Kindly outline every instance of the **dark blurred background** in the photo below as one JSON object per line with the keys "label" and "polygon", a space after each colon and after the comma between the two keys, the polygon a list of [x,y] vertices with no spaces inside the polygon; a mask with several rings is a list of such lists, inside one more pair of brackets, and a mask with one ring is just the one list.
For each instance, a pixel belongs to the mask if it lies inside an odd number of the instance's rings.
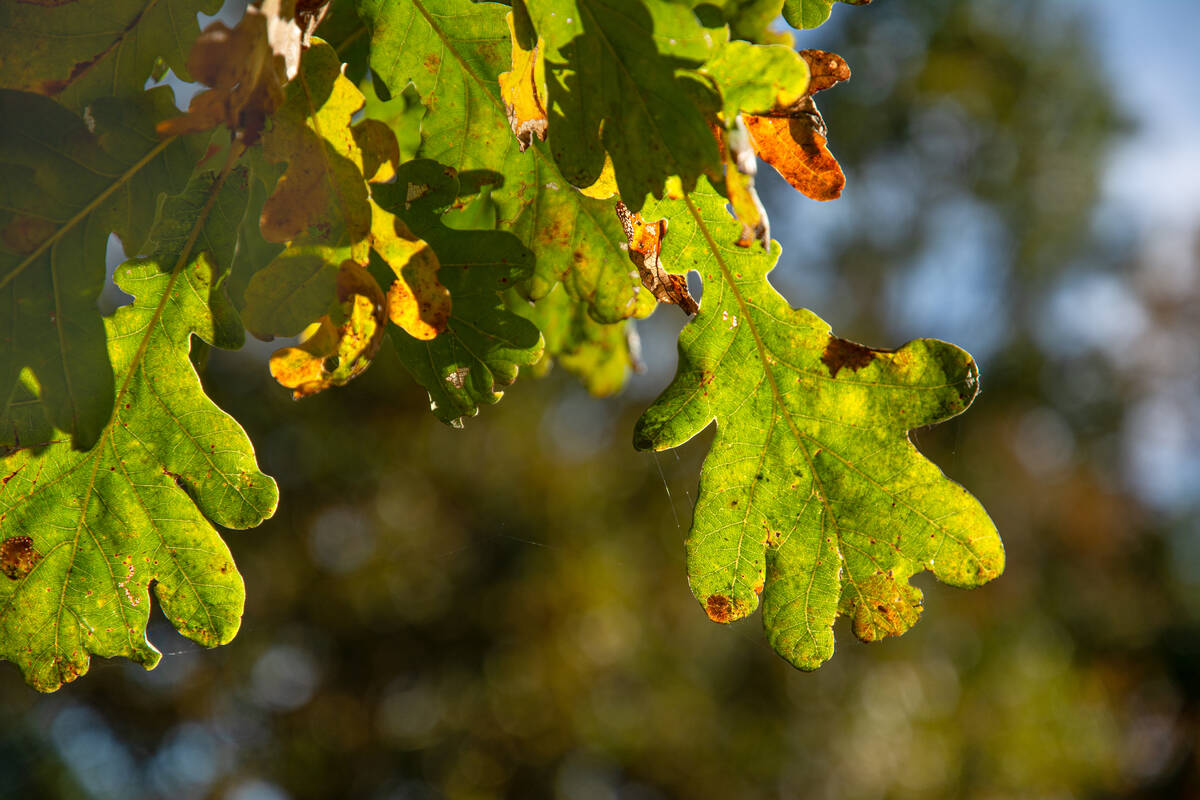
{"label": "dark blurred background", "polygon": [[805,200],[765,170],[759,182],[785,257],[771,278],[793,303],[816,309],[841,335],[881,347],[929,335],[960,343],[980,360],[983,392],[966,416],[913,435],[921,449],[985,503],[1008,547],[1007,574],[972,593],[943,587],[924,574],[925,617],[903,638],[860,645],[840,623],[835,658],[813,675],[794,671],[766,646],[757,616],[729,627],[711,624],[687,590],[682,545],[708,434],[673,454],[636,454],[630,444],[633,420],[670,378],[680,314],[668,306],[640,327],[648,368],[620,397],[595,400],[563,373],[522,381],[458,432],[434,421],[424,395],[388,353],[349,387],[294,404],[266,373],[266,345],[210,357],[209,393],[247,427],[265,470],[281,481],[280,513],[260,529],[228,535],[249,593],[242,629],[233,644],[208,652],[177,636],[158,614],[149,636],[167,655],[155,671],[96,658],[88,676],[48,697],[26,688],[14,667],[0,668],[0,796],[7,798],[283,798],[657,800],[665,798],[1179,798],[1200,796],[1200,154],[1200,4],[1011,0],[879,0],[870,9],[838,6],[829,25],[796,41],[845,55],[855,78],[820,97],[833,149],[849,175],[844,198],[828,205]]}

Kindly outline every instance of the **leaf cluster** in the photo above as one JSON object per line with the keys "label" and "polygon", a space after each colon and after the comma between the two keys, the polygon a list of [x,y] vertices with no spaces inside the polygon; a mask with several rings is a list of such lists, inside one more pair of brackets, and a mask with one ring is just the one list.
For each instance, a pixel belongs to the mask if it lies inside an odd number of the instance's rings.
{"label": "leaf cluster", "polygon": [[[0,476],[0,656],[19,664],[32,685],[48,691],[86,671],[90,655],[123,655],[151,667],[159,656],[145,634],[151,591],[179,631],[208,646],[228,641],[238,629],[244,597],[241,579],[215,527],[250,528],[272,515],[279,496],[240,425],[206,398],[197,370],[197,347],[238,348],[246,331],[261,339],[292,338],[270,358],[270,373],[298,399],[350,382],[387,346],[429,395],[432,413],[454,427],[500,398],[524,366],[540,374],[556,361],[599,394],[617,391],[634,365],[632,323],[665,303],[692,317],[679,339],[679,373],[636,426],[636,447],[673,448],[717,422],[687,543],[689,580],[704,610],[719,623],[745,617],[762,599],[768,639],[795,666],[813,669],[833,653],[833,621],[844,614],[864,641],[904,632],[918,618],[922,594],[908,580],[924,568],[953,585],[976,586],[1003,570],[1003,547],[980,504],[915,450],[906,432],[963,412],[979,388],[971,356],[945,342],[919,340],[889,352],[837,339],[813,312],[791,308],[766,279],[780,252],[753,183],[759,157],[815,201],[836,199],[845,182],[812,95],[850,77],[849,66],[834,53],[795,49],[767,25],[781,12],[795,27],[814,27],[828,17],[832,3],[755,0],[696,5],[655,0],[517,0],[511,6],[458,0],[321,4],[263,0],[234,27],[161,29],[163,9],[190,19],[207,6],[175,0],[145,9],[129,2],[15,7],[0,16],[0,160],[10,175],[0,205],[0,432],[6,450]],[[131,255],[114,279],[135,301],[106,318],[97,309],[109,234]],[[166,88],[142,88],[167,69],[208,86],[179,115]],[[691,297],[685,275],[694,269],[704,281],[703,302]],[[48,44],[59,29],[73,33],[67,51]]]}

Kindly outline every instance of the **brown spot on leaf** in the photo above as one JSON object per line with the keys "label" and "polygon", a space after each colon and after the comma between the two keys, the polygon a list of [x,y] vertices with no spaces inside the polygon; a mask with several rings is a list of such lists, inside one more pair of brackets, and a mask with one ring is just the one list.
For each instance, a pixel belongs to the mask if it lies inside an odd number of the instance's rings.
{"label": "brown spot on leaf", "polygon": [[19,580],[28,575],[36,563],[41,559],[41,555],[33,548],[33,539],[28,536],[18,536],[5,539],[0,545],[0,570],[9,578],[13,580]]}
{"label": "brown spot on leaf", "polygon": [[0,242],[12,252],[23,255],[33,252],[49,238],[55,231],[58,226],[47,220],[31,216],[20,215],[13,218],[0,232]]}
{"label": "brown spot on leaf", "polygon": [[839,371],[844,368],[856,371],[870,364],[877,355],[877,351],[839,337],[831,336],[821,360],[829,370],[831,377],[836,378]]}
{"label": "brown spot on leaf", "polygon": [[729,623],[733,617],[733,604],[729,598],[723,595],[714,594],[708,597],[706,603],[706,612],[710,619],[716,622],[723,623]]}

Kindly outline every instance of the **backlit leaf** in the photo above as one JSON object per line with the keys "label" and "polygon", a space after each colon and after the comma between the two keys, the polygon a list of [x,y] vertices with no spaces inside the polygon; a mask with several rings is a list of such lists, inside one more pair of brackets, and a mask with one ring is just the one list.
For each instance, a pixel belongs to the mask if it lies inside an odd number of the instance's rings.
{"label": "backlit leaf", "polygon": [[[835,0],[784,0],[782,10],[784,18],[792,27],[800,29],[811,29],[821,26],[829,17]],[[853,5],[868,5],[872,0],[836,0]]]}
{"label": "backlit leaf", "polygon": [[661,262],[662,242],[667,230],[667,223],[665,218],[646,222],[639,213],[631,211],[619,200],[615,209],[626,235],[630,259],[637,267],[643,286],[661,303],[678,305],[687,315],[696,314],[697,304],[690,294],[684,276],[669,273]]}
{"label": "backlit leaf", "polygon": [[609,322],[650,313],[655,303],[639,287],[622,246],[625,240],[610,203],[582,196],[564,179],[546,145],[536,142],[523,153],[512,135],[498,80],[499,74],[512,71],[512,40],[506,20],[508,6],[464,0],[418,0],[397,4],[374,0],[359,0],[360,13],[372,28],[372,68],[395,96],[412,81],[427,110],[422,126],[422,155],[456,169],[466,191],[491,183],[499,229],[511,232],[536,255],[535,272],[526,279],[523,291],[533,300],[544,296],[561,280],[572,296],[586,303],[594,320]]}
{"label": "backlit leaf", "polygon": [[[146,638],[151,585],[166,617],[185,635],[208,647],[229,641],[238,630],[244,599],[242,580],[213,523],[232,528],[250,528],[272,514],[278,498],[274,480],[260,472],[244,430],[205,396],[189,356],[192,333],[211,344],[235,348],[241,341],[242,330],[221,285],[233,255],[236,229],[225,222],[242,218],[248,175],[236,169],[221,188],[211,173],[192,180],[184,194],[166,200],[153,234],[153,256],[124,263],[114,279],[135,301],[104,320],[116,382],[114,412],[91,451],[72,450],[65,436],[8,454],[2,462],[0,492],[0,556],[8,576],[0,579],[0,655],[18,665],[31,685],[48,692],[86,672],[92,655],[125,656],[150,669],[162,656]],[[28,393],[38,387],[27,371],[21,384]],[[35,444],[27,428],[21,441]]]}
{"label": "backlit leaf", "polygon": [[307,51],[298,76],[287,86],[287,99],[272,119],[272,125],[262,138],[263,153],[267,160],[289,164],[263,208],[261,224],[263,237],[272,242],[288,242],[306,235],[312,242],[351,243],[365,239],[372,220],[363,175],[362,153],[351,127],[351,116],[363,106],[363,97],[355,85],[341,74],[341,62],[331,47],[320,42]]}
{"label": "backlit leaf", "polygon": [[672,383],[640,419],[634,434],[637,448],[659,450],[680,445],[716,421],[717,433],[703,468],[693,523],[687,542],[689,579],[694,593],[712,619],[725,623],[751,614],[762,596],[764,627],[774,649],[799,668],[814,669],[833,654],[833,622],[840,613],[850,618],[855,635],[865,641],[902,633],[917,620],[923,596],[908,580],[926,568],[947,584],[972,588],[999,575],[1005,555],[996,530],[977,501],[924,458],[910,442],[907,431],[961,414],[978,391],[977,367],[966,352],[938,340],[916,340],[895,351],[874,350],[832,336],[827,325],[810,311],[792,309],[765,279],[780,253],[777,243],[769,251],[725,245],[736,237],[737,224],[724,209],[725,197],[704,186],[680,199],[648,203],[644,213],[672,220],[662,259],[674,268],[700,270],[705,288],[701,310],[679,337],[679,369]]}
{"label": "backlit leaf", "polygon": [[480,403],[496,403],[504,393],[500,390],[515,380],[520,367],[538,362],[544,346],[536,326],[506,309],[499,293],[526,278],[532,266],[532,255],[513,235],[499,231],[454,230],[446,227],[439,218],[443,210],[457,199],[458,181],[452,170],[429,160],[416,160],[403,165],[395,183],[375,186],[375,194],[380,206],[399,217],[418,236],[429,244],[440,261],[439,280],[449,291],[454,304],[443,333],[431,340],[420,340],[395,327],[389,329],[392,342],[405,366],[429,393],[433,412],[443,421],[461,426],[461,417],[476,415]]}
{"label": "backlit leaf", "polygon": [[315,394],[333,386],[342,386],[366,369],[377,352],[383,340],[386,320],[384,295],[375,279],[362,266],[347,260],[340,267],[337,277],[337,291],[345,321],[338,325],[327,315],[321,317],[313,334],[297,346],[280,349],[273,354],[270,361],[271,374],[281,385],[293,389],[293,398],[298,399]]}
{"label": "backlit leaf", "polygon": [[756,153],[774,168],[796,189],[814,200],[828,201],[839,197],[845,184],[845,177],[840,166],[827,147],[825,124],[810,96],[806,96],[791,108],[762,116],[744,115],[744,121]]}
{"label": "backlit leaf", "polygon": [[698,99],[710,92],[706,83],[693,71],[710,58],[725,32],[703,27],[690,7],[661,0],[527,0],[530,14],[539,37],[544,38],[551,150],[564,176],[575,186],[590,186],[600,177],[607,156],[611,157],[620,193],[636,212],[645,194],[661,195],[669,178],[680,175],[686,185],[707,170],[718,169],[720,158]]}
{"label": "backlit leaf", "polygon": [[[251,5],[239,23],[232,30],[219,20],[212,22],[196,41],[188,57],[188,67],[195,80],[211,87],[192,96],[187,114],[160,123],[157,130],[164,136],[212,129],[222,124],[232,131],[238,131],[247,145],[258,141],[268,116],[276,110],[284,100],[284,85],[294,74],[295,64],[288,65],[288,43],[273,42],[268,34],[269,26],[281,27],[289,24]],[[299,55],[299,32],[297,28],[294,59]]]}
{"label": "backlit leaf", "polygon": [[222,0],[71,0],[50,2],[5,2],[0,5],[0,87],[43,93],[78,112],[98,97],[139,95],[156,64],[172,69],[182,80],[191,80],[186,59],[200,31],[196,13],[216,14]]}
{"label": "backlit leaf", "polygon": [[[146,92],[135,101],[98,100],[90,106],[86,122],[49,99],[35,94],[0,90],[0,168],[6,177],[0,184],[0,307],[10,310],[0,316],[0,396],[9,400],[22,368],[30,368],[41,387],[43,406],[55,427],[71,435],[79,448],[90,447],[112,412],[113,376],[97,301],[105,281],[105,256],[108,234],[116,232],[128,253],[139,252],[153,223],[159,192],[182,190],[198,158],[202,142],[194,137],[160,141],[154,131],[155,122],[177,113],[168,88]],[[13,418],[10,404],[0,409],[0,441],[11,442]]]}
{"label": "backlit leaf", "polygon": [[727,121],[733,119],[739,112],[762,113],[778,107],[786,107],[796,102],[808,91],[809,73],[806,61],[791,47],[779,45],[757,45],[735,39],[721,47],[717,55],[703,66],[703,72],[711,76],[718,86],[722,97],[722,108]]}
{"label": "backlit leaf", "polygon": [[387,317],[407,333],[418,340],[431,340],[444,331],[451,313],[452,299],[449,292],[438,280],[440,263],[433,249],[424,241],[414,235],[402,220],[372,203],[373,215],[371,242],[373,249],[391,269],[395,278],[386,294]]}

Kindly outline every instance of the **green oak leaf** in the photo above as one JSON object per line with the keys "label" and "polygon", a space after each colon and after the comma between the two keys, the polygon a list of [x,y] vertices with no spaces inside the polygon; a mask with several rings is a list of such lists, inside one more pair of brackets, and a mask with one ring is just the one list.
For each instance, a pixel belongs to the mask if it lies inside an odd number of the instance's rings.
{"label": "green oak leaf", "polygon": [[774,108],[788,106],[804,95],[809,83],[809,69],[803,58],[791,47],[779,45],[761,45],[735,40],[723,45],[715,56],[703,66],[703,72],[713,78],[721,93],[723,113],[728,124],[739,112],[766,113]]}
{"label": "green oak leaf", "polygon": [[491,183],[490,198],[496,208],[498,228],[513,234],[536,255],[536,265],[522,289],[533,300],[545,296],[561,280],[575,300],[586,303],[591,316],[602,323],[649,315],[655,305],[645,292],[638,292],[640,284],[624,250],[625,239],[610,202],[588,198],[575,191],[561,173],[546,144],[537,142],[523,154],[510,130],[497,76],[510,69],[511,39],[505,18],[508,6],[468,0],[418,0],[395,4],[382,0],[359,0],[359,12],[371,28],[371,65],[378,80],[396,97],[411,81],[427,111],[422,122],[420,155],[455,168],[466,191]]}
{"label": "green oak leaf", "polygon": [[0,167],[6,178],[0,185],[0,307],[7,309],[0,317],[0,442],[12,442],[11,403],[21,369],[31,367],[41,388],[44,407],[55,427],[72,435],[80,449],[92,446],[112,412],[113,380],[97,300],[104,286],[107,237],[115,231],[128,253],[138,253],[153,223],[159,192],[182,190],[202,150],[204,135],[160,141],[154,130],[155,122],[177,115],[170,89],[160,87],[130,101],[96,100],[83,120],[48,98],[29,93],[0,89]]}
{"label": "green oak leaf", "polygon": [[134,95],[142,93],[146,79],[157,69],[171,68],[181,80],[191,80],[186,65],[190,49],[200,32],[196,13],[217,14],[223,0],[77,0],[70,2],[0,3],[0,87],[38,92],[53,97],[72,110],[80,111],[97,97]]}
{"label": "green oak leaf", "polygon": [[708,88],[694,71],[709,59],[727,32],[704,27],[690,7],[662,0],[528,0],[529,13],[539,37],[544,38],[550,145],[563,175],[576,186],[589,186],[599,178],[607,155],[611,158],[619,194],[634,211],[640,210],[640,199],[649,193],[661,197],[667,180],[678,175],[690,186],[702,172],[720,169],[721,158],[700,102]]}
{"label": "green oak leaf", "polygon": [[[792,28],[803,29],[811,29],[816,28],[825,23],[831,15],[832,7],[835,0],[784,0],[782,10],[783,17]],[[851,5],[868,5],[872,0],[836,0]]]}
{"label": "green oak leaf", "polygon": [[255,165],[249,188],[247,211],[241,223],[233,265],[226,283],[228,295],[240,311],[244,312],[246,305],[245,295],[249,284],[257,273],[273,261],[284,249],[283,245],[265,240],[262,236],[259,222],[262,209],[268,196],[268,186],[273,186],[281,170],[264,170],[268,173],[265,179],[260,168],[266,164]]}
{"label": "green oak leaf", "polygon": [[[32,686],[48,692],[86,672],[92,655],[127,657],[151,669],[162,656],[146,638],[151,585],[166,617],[185,635],[208,647],[227,642],[237,633],[244,602],[243,584],[229,551],[212,524],[247,529],[273,514],[279,496],[273,479],[259,471],[251,444],[240,426],[206,397],[189,356],[192,334],[217,346],[237,347],[243,332],[222,285],[233,255],[237,224],[244,210],[247,173],[235,169],[222,187],[210,172],[192,180],[184,193],[166,200],[153,235],[153,256],[126,262],[115,272],[118,285],[137,299],[105,320],[109,352],[117,379],[114,413],[91,451],[72,450],[66,440],[40,441],[25,430],[21,447],[7,454],[0,468],[0,567],[0,656],[16,663]],[[37,384],[25,370],[21,393],[26,401]]]}
{"label": "green oak leaf", "polygon": [[500,388],[514,382],[520,367],[536,363],[543,352],[543,340],[535,325],[506,309],[499,293],[527,278],[532,266],[532,253],[508,232],[489,230],[459,230],[446,227],[439,216],[458,196],[458,181],[452,170],[436,162],[423,159],[402,164],[394,184],[377,184],[372,188],[378,205],[402,219],[413,233],[431,246],[440,263],[437,279],[449,290],[453,308],[445,330],[431,340],[418,340],[396,326],[389,326],[390,338],[406,369],[430,393],[431,409],[439,419],[458,427],[463,417],[477,415],[479,403],[497,403],[503,394]]}
{"label": "green oak leaf", "polygon": [[661,261],[677,271],[699,270],[705,283],[700,312],[679,336],[679,367],[673,382],[637,422],[635,446],[655,451],[680,445],[715,421],[718,429],[704,466],[686,550],[692,590],[712,619],[726,623],[752,613],[762,596],[765,631],[775,651],[800,669],[815,669],[833,654],[833,622],[840,613],[851,618],[854,633],[865,642],[904,632],[917,620],[923,596],[908,580],[925,569],[952,586],[975,587],[1001,574],[1004,551],[995,528],[979,503],[916,450],[907,433],[963,412],[978,392],[977,367],[969,355],[953,345],[930,339],[915,340],[896,351],[873,350],[832,336],[826,323],[807,310],[791,308],[765,279],[781,251],[773,241],[770,252],[734,246],[738,226],[725,209],[725,198],[704,184],[680,199],[648,203],[644,215],[670,219]]}

